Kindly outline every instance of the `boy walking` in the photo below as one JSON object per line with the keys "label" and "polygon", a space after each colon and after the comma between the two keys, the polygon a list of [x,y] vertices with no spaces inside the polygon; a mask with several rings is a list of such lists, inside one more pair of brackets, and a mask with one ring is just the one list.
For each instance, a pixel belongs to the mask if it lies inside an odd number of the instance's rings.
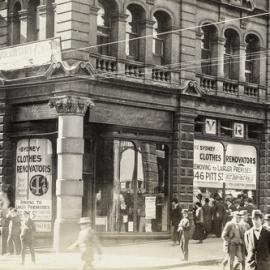
{"label": "boy walking", "polygon": [[35,227],[34,223],[30,217],[30,213],[28,211],[24,211],[23,216],[23,218],[21,228],[21,232],[20,239],[21,237],[22,250],[21,254],[22,258],[22,265],[24,264],[25,260],[26,251],[27,247],[29,247],[32,261],[32,263],[35,263],[35,255],[33,243],[33,235],[35,231]]}
{"label": "boy walking", "polygon": [[99,241],[95,234],[90,225],[91,221],[89,217],[82,217],[79,222],[80,226],[80,231],[77,239],[74,244],[73,244],[68,248],[71,250],[75,248],[75,247],[79,247],[81,255],[81,265],[80,270],[89,270],[94,269],[92,264],[93,264],[96,249],[101,256],[101,249]]}
{"label": "boy walking", "polygon": [[190,227],[191,229],[190,222],[188,216],[188,211],[189,210],[185,209],[183,211],[183,217],[178,226],[178,228],[180,243],[181,249],[184,256],[184,259],[182,260],[188,261],[188,257],[189,249],[188,249],[190,234]]}

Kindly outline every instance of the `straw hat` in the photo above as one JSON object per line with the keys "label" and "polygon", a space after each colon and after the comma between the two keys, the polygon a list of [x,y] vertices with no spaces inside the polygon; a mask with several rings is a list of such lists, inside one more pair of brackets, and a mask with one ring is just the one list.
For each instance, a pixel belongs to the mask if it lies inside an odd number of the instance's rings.
{"label": "straw hat", "polygon": [[88,217],[83,217],[81,218],[80,219],[79,224],[90,224],[91,222],[90,218]]}

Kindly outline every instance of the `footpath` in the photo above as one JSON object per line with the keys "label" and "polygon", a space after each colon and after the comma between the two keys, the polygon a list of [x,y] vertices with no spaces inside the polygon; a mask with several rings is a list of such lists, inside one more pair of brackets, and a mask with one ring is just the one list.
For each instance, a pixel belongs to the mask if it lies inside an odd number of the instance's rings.
{"label": "footpath", "polygon": [[[219,263],[224,256],[222,249],[222,243],[221,239],[214,238],[210,238],[205,240],[203,244],[197,244],[196,241],[190,241],[190,257],[188,262],[182,260],[182,254],[179,245],[173,246],[171,242],[167,240],[142,243],[129,244],[125,244],[114,246],[103,247],[103,254],[101,258],[97,258],[95,262],[95,270],[143,270],[182,269],[184,270],[185,266],[196,265],[211,265]],[[0,270],[16,270],[20,269],[29,270],[76,270],[80,261],[78,252],[66,253],[56,253],[48,249],[40,249],[36,251],[36,263],[34,266],[30,261],[30,254],[27,254],[26,258],[26,262],[24,266],[20,265],[20,256],[7,256],[5,255],[0,257]]]}

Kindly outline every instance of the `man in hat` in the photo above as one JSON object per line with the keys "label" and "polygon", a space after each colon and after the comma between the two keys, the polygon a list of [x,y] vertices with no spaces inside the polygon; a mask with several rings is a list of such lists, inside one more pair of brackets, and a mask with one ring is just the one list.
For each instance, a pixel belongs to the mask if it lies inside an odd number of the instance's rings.
{"label": "man in hat", "polygon": [[270,230],[270,214],[266,214],[264,217],[264,225],[263,223],[264,228],[266,228],[269,232]]}
{"label": "man in hat", "polygon": [[78,237],[78,238],[69,248],[69,249],[73,249],[78,246],[81,254],[81,265],[80,270],[88,270],[93,269],[93,262],[96,249],[101,256],[101,247],[98,239],[95,233],[92,229],[90,225],[91,221],[89,217],[82,217],[79,222],[80,226],[80,231]]}
{"label": "man in hat", "polygon": [[227,254],[226,258],[223,260],[222,264],[224,269],[226,265],[229,261],[230,270],[233,270],[234,268],[235,257],[237,257],[238,261],[239,264],[240,262],[243,266],[245,264],[243,263],[242,248],[241,230],[240,226],[241,216],[239,212],[234,212],[232,213],[233,217],[231,221],[227,222],[222,233],[222,238],[224,242],[224,250]]}
{"label": "man in hat", "polygon": [[260,210],[253,210],[252,215],[252,219],[253,227],[245,233],[245,243],[247,251],[246,264],[248,270],[270,270],[270,232],[263,227],[263,215]]}
{"label": "man in hat", "polygon": [[245,239],[244,239],[246,231],[248,231],[250,229],[250,225],[248,223],[249,215],[247,210],[241,210],[240,212],[241,218],[240,225],[241,239],[242,245],[241,243],[241,248],[243,260],[242,269],[243,270],[245,269],[245,259],[244,259],[246,255]]}
{"label": "man in hat", "polygon": [[22,251],[21,254],[22,258],[22,262],[20,263],[24,264],[25,260],[26,251],[27,247],[29,247],[32,261],[32,263],[35,263],[35,253],[33,243],[33,235],[35,231],[35,227],[34,223],[30,217],[30,213],[28,211],[24,211],[23,215],[23,219],[22,221],[20,238],[21,238]]}

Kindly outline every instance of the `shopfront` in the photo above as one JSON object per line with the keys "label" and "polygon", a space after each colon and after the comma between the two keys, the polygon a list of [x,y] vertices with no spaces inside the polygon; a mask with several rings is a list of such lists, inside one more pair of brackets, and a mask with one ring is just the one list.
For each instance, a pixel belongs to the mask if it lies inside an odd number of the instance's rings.
{"label": "shopfront", "polygon": [[128,233],[135,232],[168,232],[169,183],[169,147],[163,143],[149,142],[137,140],[113,139],[100,140],[97,155],[97,160],[95,188],[95,221],[96,229],[101,232],[124,232]]}

